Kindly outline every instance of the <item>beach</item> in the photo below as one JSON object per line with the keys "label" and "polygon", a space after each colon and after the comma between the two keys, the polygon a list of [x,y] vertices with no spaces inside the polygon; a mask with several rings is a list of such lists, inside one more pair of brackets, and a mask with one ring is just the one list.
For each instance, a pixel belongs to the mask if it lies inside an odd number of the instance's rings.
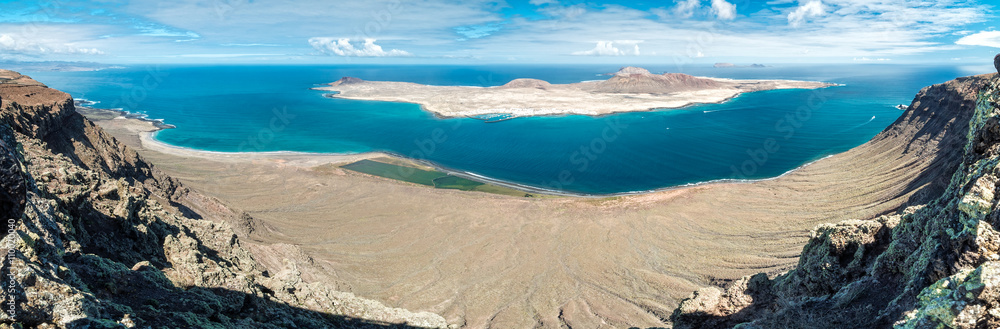
{"label": "beach", "polygon": [[[299,268],[305,279],[336,283],[341,289],[397,307],[442,314],[451,323],[463,324],[471,328],[542,326],[663,326],[678,301],[697,288],[721,283],[760,271],[775,274],[793,267],[810,230],[818,224],[873,217],[894,211],[909,202],[923,198],[939,185],[936,174],[948,159],[942,151],[952,138],[916,138],[936,129],[924,129],[926,117],[903,114],[901,121],[865,145],[817,162],[776,179],[749,183],[716,183],[638,195],[603,198],[529,198],[430,188],[341,169],[337,165],[373,155],[231,154],[167,147],[151,139],[152,123],[126,118],[98,119],[96,123],[187,186],[248,212],[264,226],[247,238],[253,241],[297,245],[305,251]],[[261,262],[280,268],[282,259],[266,259]]]}
{"label": "beach", "polygon": [[624,68],[608,80],[598,80],[567,84],[554,84],[534,79],[516,79],[502,86],[489,87],[424,85],[410,82],[370,81],[346,77],[325,87],[318,87],[313,89],[333,92],[327,97],[360,100],[399,102],[420,104],[423,109],[441,117],[471,117],[493,114],[505,114],[512,117],[566,115],[570,114],[596,116],[618,113],[680,108],[696,104],[721,103],[747,92],[786,89],[813,89],[829,87],[836,84],[820,82],[789,80],[741,80],[690,76],[682,74],[653,74],[641,68]]}

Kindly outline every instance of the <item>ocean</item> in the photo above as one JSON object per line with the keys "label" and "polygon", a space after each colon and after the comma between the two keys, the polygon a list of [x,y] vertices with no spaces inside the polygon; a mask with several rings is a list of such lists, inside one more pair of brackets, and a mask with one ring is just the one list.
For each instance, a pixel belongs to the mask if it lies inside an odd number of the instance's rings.
{"label": "ocean", "polygon": [[349,76],[369,80],[403,81],[439,85],[498,86],[516,78],[536,78],[559,84],[601,79],[620,68],[612,65],[566,66],[517,65],[475,66],[245,66],[133,65],[126,68],[86,72],[22,72],[50,86],[67,92],[76,98],[97,102],[96,108],[120,108],[177,127],[159,132],[155,138],[173,145],[203,150],[231,152],[285,151],[331,153],[387,152],[429,162],[448,169],[532,187],[582,194],[613,194],[645,191],[725,179],[761,179],[775,177],[810,162],[861,145],[896,120],[902,112],[894,106],[908,103],[925,86],[988,71],[958,66],[864,65],[816,65],[776,65],[764,68],[716,68],[705,66],[644,65],[653,73],[676,72],[724,78],[813,80],[842,84],[818,90],[782,90],[747,93],[721,104],[706,104],[674,109],[617,114],[598,117],[578,116],[525,117],[493,123],[467,118],[440,119],[415,104],[334,99],[310,88]]}

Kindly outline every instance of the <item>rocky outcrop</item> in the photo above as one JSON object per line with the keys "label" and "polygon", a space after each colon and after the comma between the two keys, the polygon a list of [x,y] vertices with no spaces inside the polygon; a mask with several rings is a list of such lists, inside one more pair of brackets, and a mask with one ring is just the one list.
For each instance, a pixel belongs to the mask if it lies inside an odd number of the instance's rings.
{"label": "rocky outcrop", "polygon": [[713,287],[701,289],[682,302],[672,317],[675,328],[889,328],[1000,328],[1000,210],[996,196],[1000,167],[1000,78],[991,74],[960,79],[923,89],[905,114],[880,136],[900,128],[899,123],[931,113],[953,113],[954,130],[966,125],[965,143],[950,152],[959,152],[961,159],[940,196],[927,204],[914,205],[898,213],[867,220],[851,220],[817,227],[803,250],[797,268],[773,278],[760,274],[743,278],[724,289]]}
{"label": "rocky outcrop", "polygon": [[655,94],[665,94],[684,91],[688,91],[723,88],[728,86],[716,80],[696,77],[690,75],[678,73],[666,73],[661,75],[653,74],[646,69],[635,67],[626,67],[621,69],[616,73],[610,79],[592,84],[585,85],[583,89],[593,92],[608,93],[632,93]]}
{"label": "rocky outcrop", "polygon": [[994,59],[994,65],[999,74],[1000,72],[1000,54],[997,54]]}
{"label": "rocky outcrop", "polygon": [[343,77],[337,81],[334,82],[329,84],[331,86],[338,86],[342,85],[359,84],[365,82],[364,80],[358,78],[352,77]]}
{"label": "rocky outcrop", "polygon": [[523,78],[515,79],[500,87],[503,88],[529,88],[546,89],[552,85],[548,82],[543,80]]}
{"label": "rocky outcrop", "polygon": [[583,84],[583,89],[591,92],[608,93],[639,94],[666,94],[684,91],[724,88],[729,87],[725,84],[715,80],[697,77],[681,73],[675,73],[653,74],[644,68],[629,66],[617,71],[610,79],[590,84]]}
{"label": "rocky outcrop", "polygon": [[252,250],[271,252],[276,250],[265,244],[251,242],[256,225],[251,216],[184,187],[179,181],[165,175],[75,111],[71,97],[12,72],[0,71],[0,145],[1,202],[23,202],[23,211],[17,212],[9,234],[0,241],[0,251],[6,256],[0,270],[4,278],[0,291],[4,312],[0,313],[0,328],[25,327],[69,328],[226,328],[439,327],[448,326],[440,316],[392,308],[336,290],[332,284],[305,281],[295,261],[265,268]]}
{"label": "rocky outcrop", "polygon": [[18,156],[17,149],[17,143],[9,126],[0,123],[0,220],[6,221],[19,219],[23,212],[26,201],[26,186],[21,167],[21,162]]}
{"label": "rocky outcrop", "polygon": [[638,67],[629,66],[620,68],[617,72],[611,75],[618,76],[641,75],[649,75],[651,74],[647,69]]}

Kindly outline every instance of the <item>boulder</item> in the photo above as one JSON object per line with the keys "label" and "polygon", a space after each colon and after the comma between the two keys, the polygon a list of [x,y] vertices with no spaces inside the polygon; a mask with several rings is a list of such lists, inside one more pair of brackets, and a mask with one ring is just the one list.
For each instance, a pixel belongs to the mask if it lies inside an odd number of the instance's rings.
{"label": "boulder", "polygon": [[994,59],[994,63],[996,70],[997,68],[998,73],[1000,73],[1000,54],[997,54]]}

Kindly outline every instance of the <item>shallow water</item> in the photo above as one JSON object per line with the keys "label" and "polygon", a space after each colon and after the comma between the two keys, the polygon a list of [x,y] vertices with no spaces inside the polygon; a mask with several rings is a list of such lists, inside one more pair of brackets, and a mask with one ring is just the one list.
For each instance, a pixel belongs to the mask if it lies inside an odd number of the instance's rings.
{"label": "shallow water", "polygon": [[[157,138],[173,145],[214,151],[389,152],[432,162],[443,167],[530,186],[578,193],[601,194],[641,191],[721,179],[757,179],[777,176],[808,162],[861,145],[894,121],[902,112],[893,106],[909,103],[921,87],[976,73],[959,67],[884,65],[797,66],[719,69],[708,67],[686,67],[682,72],[696,75],[732,78],[760,78],[814,80],[845,85],[817,90],[785,90],[748,93],[722,104],[699,105],[678,109],[608,115],[601,117],[573,116],[518,118],[490,124],[476,119],[440,119],[412,104],[332,99],[308,88],[349,76],[370,80],[406,81],[426,84],[490,86],[501,85],[514,78],[540,78],[557,84],[607,78],[598,74],[617,71],[615,66],[142,66],[92,72],[24,72],[42,82],[78,97],[100,102],[94,107],[117,108],[142,113],[178,127],[159,132]],[[674,67],[645,66],[655,73],[678,70]]]}

